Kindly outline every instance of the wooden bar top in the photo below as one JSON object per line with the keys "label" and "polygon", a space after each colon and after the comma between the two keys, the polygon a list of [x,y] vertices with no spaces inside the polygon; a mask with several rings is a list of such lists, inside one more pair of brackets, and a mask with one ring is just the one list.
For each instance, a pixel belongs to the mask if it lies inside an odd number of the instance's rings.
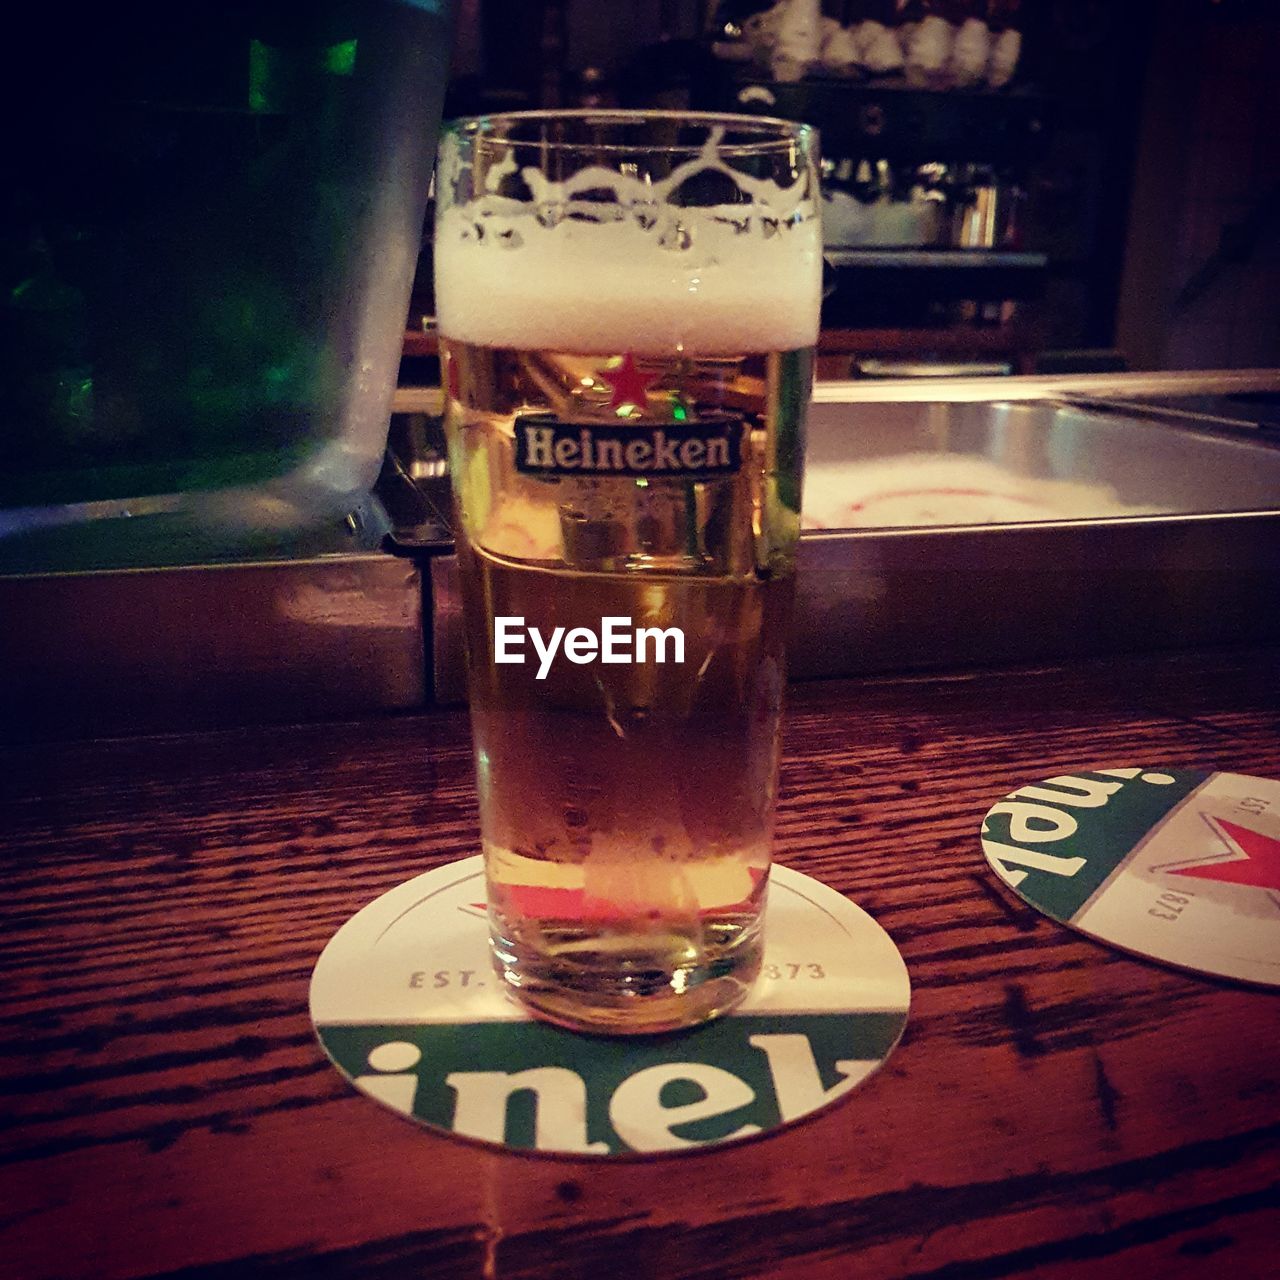
{"label": "wooden bar top", "polygon": [[398,718],[0,750],[0,968],[4,983],[0,1168],[0,1273],[6,1277],[445,1277],[838,1280],[853,1278],[1276,1276],[1280,1108],[1280,993],[1165,969],[1088,940],[1008,898],[982,861],[977,832],[986,808],[1018,785],[1079,769],[1169,765],[1280,776],[1280,652],[1221,650],[990,672],[804,684],[791,690],[777,858],[853,897],[892,934],[909,967],[914,994],[906,1036],[883,1070],[835,1106],[770,1137],[676,1156],[600,1161],[504,1154],[418,1128],[352,1091],[323,1057],[307,1017],[308,976],[326,940],[362,905],[410,876],[478,850],[466,712],[445,710]]}

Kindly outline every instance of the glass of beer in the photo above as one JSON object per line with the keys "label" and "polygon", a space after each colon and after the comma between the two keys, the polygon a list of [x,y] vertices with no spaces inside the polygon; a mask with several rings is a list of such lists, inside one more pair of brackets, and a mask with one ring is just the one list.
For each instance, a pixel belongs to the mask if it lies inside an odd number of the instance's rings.
{"label": "glass of beer", "polygon": [[714,1017],[741,1001],[758,974],[774,821],[787,629],[798,537],[805,422],[818,324],[821,266],[816,132],[805,124],[729,115],[617,111],[500,114],[445,126],[437,174],[436,287],[492,950],[496,971],[529,1011],[563,1026],[610,1033],[663,1032]]}

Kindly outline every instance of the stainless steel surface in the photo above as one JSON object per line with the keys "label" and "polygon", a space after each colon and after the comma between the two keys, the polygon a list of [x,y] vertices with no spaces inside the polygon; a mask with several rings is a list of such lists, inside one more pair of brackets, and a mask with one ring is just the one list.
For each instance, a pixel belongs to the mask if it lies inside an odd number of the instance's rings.
{"label": "stainless steel surface", "polygon": [[0,578],[0,706],[0,737],[35,738],[115,734],[287,720],[323,719],[422,706],[427,696],[420,573],[415,565],[382,552],[200,567]]}
{"label": "stainless steel surface", "polygon": [[1140,372],[1034,376],[1002,379],[980,378],[955,379],[942,386],[905,380],[873,383],[843,380],[819,382],[814,389],[814,403],[911,402],[1000,402],[1030,400],[1069,400],[1105,397],[1121,403],[1151,396],[1169,397],[1210,395],[1280,390],[1280,368],[1218,371]]}
{"label": "stainless steel surface", "polygon": [[926,378],[939,379],[959,377],[991,377],[1012,376],[1012,366],[1006,362],[932,362],[904,359],[863,358],[855,360],[853,368],[861,378]]}
{"label": "stainless steel surface", "polygon": [[898,461],[905,477],[913,460],[945,460],[960,475],[974,462],[1007,479],[1013,491],[1023,482],[1038,504],[1027,503],[1028,519],[1119,517],[1165,519],[1183,514],[1266,511],[1280,515],[1280,451],[1242,430],[1234,435],[1054,402],[997,403],[816,404],[811,407],[806,463],[806,498],[815,485],[837,477],[849,487],[851,498],[858,494],[859,468]]}
{"label": "stainless steel surface", "polygon": [[[790,647],[793,678],[1026,661],[1085,654],[1280,639],[1280,447],[1244,432],[1228,434],[1096,411],[1039,397],[1040,388],[1090,380],[1000,380],[995,388],[1019,382],[1029,398],[983,404],[939,401],[951,388],[931,385],[909,403],[883,403],[877,397],[837,401],[821,386],[811,415],[807,460],[809,489],[838,473],[854,498],[857,467],[873,467],[882,484],[886,466],[917,456],[940,466],[993,468],[1042,502],[1019,521],[914,527],[848,527],[806,531],[801,542],[796,614]],[[450,578],[433,565],[437,685],[457,695],[461,685],[460,645],[445,634],[457,609]],[[843,388],[854,393],[885,384],[850,383]]]}
{"label": "stainless steel surface", "polygon": [[1132,415],[1217,427],[1248,428],[1280,438],[1280,391],[1237,391],[1193,396],[1155,396],[1111,397],[1100,395],[1076,397],[1075,402],[1094,409],[1109,409]]}

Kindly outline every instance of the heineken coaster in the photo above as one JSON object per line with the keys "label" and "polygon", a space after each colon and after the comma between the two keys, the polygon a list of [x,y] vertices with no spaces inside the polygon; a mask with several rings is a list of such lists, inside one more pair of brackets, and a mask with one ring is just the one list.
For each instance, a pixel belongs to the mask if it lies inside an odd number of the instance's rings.
{"label": "heineken coaster", "polygon": [[750,1137],[792,1122],[832,1103],[869,1077],[891,1053],[905,1026],[910,993],[906,967],[893,941],[867,914],[832,889],[778,865],[771,870],[763,975],[746,1001],[732,1013],[688,1031],[645,1037],[604,1037],[574,1033],[530,1018],[506,995],[489,962],[482,858],[473,857],[427,873],[396,887],[358,912],[332,938],[315,965],[310,990],[310,1013],[320,1042],[335,1065],[360,1091],[424,1125],[508,1148],[599,1156],[673,1151]]}
{"label": "heineken coaster", "polygon": [[1190,970],[1266,985],[1280,985],[1280,782],[1236,774],[1123,768],[1060,776],[1023,787],[990,808],[982,824],[982,848],[993,870],[1022,898],[1052,918],[1131,953]]}

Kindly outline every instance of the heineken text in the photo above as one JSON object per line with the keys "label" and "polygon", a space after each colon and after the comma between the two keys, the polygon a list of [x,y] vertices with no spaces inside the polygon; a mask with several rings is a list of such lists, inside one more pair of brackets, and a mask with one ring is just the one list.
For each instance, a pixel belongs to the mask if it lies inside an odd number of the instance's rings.
{"label": "heineken text", "polygon": [[515,422],[515,458],[517,470],[527,474],[583,474],[700,479],[735,473],[741,466],[741,422],[731,419],[715,419],[693,423],[675,423],[656,427],[645,424],[565,424],[545,415],[526,415]]}

